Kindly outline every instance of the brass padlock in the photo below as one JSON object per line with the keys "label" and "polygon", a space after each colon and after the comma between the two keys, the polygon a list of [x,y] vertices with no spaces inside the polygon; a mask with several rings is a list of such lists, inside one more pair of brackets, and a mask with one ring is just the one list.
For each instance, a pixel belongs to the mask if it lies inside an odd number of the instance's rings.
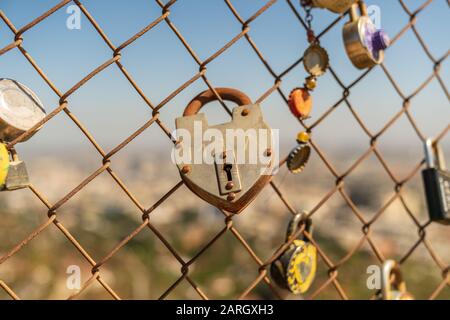
{"label": "brass padlock", "polygon": [[17,154],[14,150],[9,154],[4,144],[0,144],[0,191],[11,191],[20,189],[25,188],[29,186],[29,179],[25,163],[20,160]]}
{"label": "brass padlock", "polygon": [[[354,66],[360,69],[369,68],[382,63],[384,59],[384,50],[389,46],[390,40],[384,30],[377,28],[368,15],[366,4],[362,1],[359,2],[352,5],[350,13],[350,21],[344,25],[343,34],[344,43],[347,54]],[[361,15],[358,15],[358,7],[360,12]]]}
{"label": "brass padlock", "polygon": [[[34,93],[34,92],[24,85],[14,80],[8,79],[0,79],[0,141],[11,142],[25,132],[34,126],[45,117],[45,111],[40,100]],[[29,135],[24,141],[30,138],[33,135]],[[33,134],[37,132],[40,128],[39,128],[33,132]]]}
{"label": "brass padlock", "polygon": [[[179,141],[176,148],[177,156],[176,163],[182,178],[187,187],[202,199],[219,208],[234,213],[239,213],[250,203],[271,179],[275,155],[273,148],[272,133],[270,128],[264,121],[260,106],[256,104],[252,104],[250,99],[243,93],[237,90],[228,88],[215,88],[217,92],[223,100],[235,102],[239,106],[233,109],[231,122],[212,126],[209,125],[205,115],[198,112],[204,105],[217,99],[213,91],[209,90],[202,92],[191,101],[186,108],[182,117],[176,119],[177,136]],[[214,141],[216,148],[211,148],[211,140],[205,141],[198,141],[199,132],[202,137],[207,129],[210,134],[214,134]],[[235,143],[236,134],[250,134],[255,133],[255,137],[246,136],[242,137],[241,142]],[[259,145],[255,156],[255,143]],[[189,139],[179,136],[184,133]],[[196,155],[200,155],[201,161],[197,160]],[[264,150],[260,150],[260,146],[264,146]]]}
{"label": "brass padlock", "polygon": [[359,0],[311,0],[311,6],[320,8],[327,9],[335,13],[341,14],[347,11],[352,5],[358,1]]}
{"label": "brass padlock", "polygon": [[397,262],[393,260],[388,260],[383,263],[382,269],[381,280],[382,289],[381,287],[381,300],[414,300],[413,296],[407,291],[406,283],[404,281],[402,276],[401,271]]}
{"label": "brass padlock", "polygon": [[[289,291],[294,294],[301,294],[306,292],[311,286],[315,278],[317,267],[317,248],[302,234],[295,239],[286,251],[276,260],[271,264],[270,273],[272,278],[278,286]],[[311,219],[306,219],[306,211],[295,215],[293,219],[289,223],[286,236],[286,242],[290,241],[298,230],[300,226],[304,225],[307,233],[312,234],[312,223]]]}

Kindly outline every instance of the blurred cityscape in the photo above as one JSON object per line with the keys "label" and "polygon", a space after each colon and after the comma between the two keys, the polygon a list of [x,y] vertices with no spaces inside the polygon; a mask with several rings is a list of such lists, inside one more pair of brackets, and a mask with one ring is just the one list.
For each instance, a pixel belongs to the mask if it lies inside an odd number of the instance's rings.
{"label": "blurred cityscape", "polygon": [[[125,237],[140,225],[142,214],[106,171],[95,179],[57,211],[57,218],[72,234],[96,261],[100,261]],[[74,264],[82,269],[82,284],[91,276],[91,266],[55,226],[51,225],[0,267],[0,279],[9,285],[21,298],[32,299],[48,298],[65,299],[77,291],[67,289],[67,268]],[[181,276],[181,266],[164,245],[148,228],[144,229],[100,268],[101,276],[123,299],[156,299]],[[224,226],[224,215],[191,193],[184,185],[150,214],[151,221],[183,258],[187,261],[200,251]],[[218,299],[235,299],[258,275],[258,266],[231,232],[227,232],[190,267],[190,275],[208,297]],[[267,260],[283,242],[286,226],[291,215],[269,185],[248,208],[233,220],[234,225],[262,260]],[[141,154],[113,157],[112,168],[145,207],[151,207],[180,180],[178,172],[169,159],[161,154]],[[51,203],[55,203],[96,170],[101,162],[91,154],[69,153],[59,156],[37,156],[27,161],[30,176],[34,185],[45,193]],[[336,263],[355,247],[363,236],[362,223],[352,211],[338,191],[313,216],[314,238],[326,255]],[[1,257],[47,219],[47,209],[29,189],[0,194],[0,254]],[[346,179],[344,188],[366,220],[370,220],[394,195],[394,184],[375,157],[368,159]],[[293,175],[283,167],[274,180],[295,209],[312,210],[335,185],[335,179],[314,154],[304,173]],[[419,239],[418,229],[397,198],[374,224],[371,236],[376,246],[386,258],[401,259]],[[424,246],[420,244],[401,267],[409,289],[417,298],[428,298],[442,280],[441,272]],[[380,263],[366,241],[358,252],[338,269],[339,280],[350,299],[370,299],[375,292],[367,289],[367,266]],[[427,221],[420,171],[405,187],[402,194],[408,207],[421,224]],[[450,259],[448,226],[432,225],[426,229],[426,237],[440,257],[447,265]],[[198,295],[186,280],[168,295],[167,299],[200,299]],[[111,299],[110,295],[95,281],[79,298]],[[406,167],[403,152],[400,157],[392,155],[387,158],[392,171],[408,174],[415,166]],[[275,297],[267,285],[262,281],[248,297],[256,299],[270,299]],[[323,284],[328,278],[325,262],[319,258],[318,274],[310,293]],[[335,166],[345,168],[357,159],[348,154],[334,154]],[[322,299],[338,299],[339,295],[331,283],[317,298]],[[450,300],[450,290],[446,287],[437,298]],[[302,299],[283,292],[279,292],[290,299]],[[9,298],[0,289],[0,299]],[[411,165],[421,162],[418,158],[411,160]]]}

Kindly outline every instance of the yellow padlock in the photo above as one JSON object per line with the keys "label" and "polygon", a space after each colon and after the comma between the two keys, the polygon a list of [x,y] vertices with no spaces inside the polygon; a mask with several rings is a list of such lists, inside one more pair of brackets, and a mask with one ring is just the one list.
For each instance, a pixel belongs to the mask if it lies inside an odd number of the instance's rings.
{"label": "yellow padlock", "polygon": [[[302,233],[298,238],[294,240],[287,250],[276,260],[271,264],[270,271],[271,277],[278,286],[289,291],[294,294],[302,294],[309,290],[315,278],[317,269],[317,249]],[[312,220],[306,217],[308,213],[302,212],[295,215],[289,224],[286,236],[286,242],[290,241],[292,237],[298,230],[301,223],[305,223],[305,228],[311,235],[312,231]]]}
{"label": "yellow padlock", "polygon": [[0,189],[1,189],[5,186],[9,168],[10,164],[9,153],[5,145],[6,144],[0,143]]}

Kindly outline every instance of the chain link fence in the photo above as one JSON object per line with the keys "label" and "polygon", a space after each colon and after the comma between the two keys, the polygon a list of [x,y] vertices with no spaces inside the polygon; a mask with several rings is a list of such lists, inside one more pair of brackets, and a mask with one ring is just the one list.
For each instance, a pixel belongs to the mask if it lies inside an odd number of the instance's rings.
{"label": "chain link fence", "polygon": [[[212,91],[215,87],[208,78],[208,65],[239,42],[245,41],[250,45],[259,60],[274,80],[273,85],[254,102],[261,103],[272,95],[280,95],[286,103],[286,108],[279,111],[289,114],[287,103],[289,93],[281,89],[282,80],[302,61],[302,56],[282,72],[276,73],[251,35],[252,25],[278,1],[272,0],[264,4],[249,19],[244,19],[231,0],[223,0],[238,23],[242,25],[242,31],[207,59],[200,58],[176,26],[177,22],[171,20],[171,11],[181,1],[171,0],[166,3],[160,0],[154,0],[161,9],[161,15],[123,43],[114,45],[91,12],[87,1],[64,0],[24,26],[18,28],[1,9],[0,18],[11,31],[11,43],[0,49],[0,57],[11,50],[18,50],[59,98],[59,104],[38,124],[8,145],[10,149],[25,139],[37,129],[51,121],[60,113],[65,113],[76,125],[80,131],[92,144],[103,159],[96,170],[62,198],[53,203],[47,200],[45,190],[38,190],[33,184],[29,188],[47,210],[48,218],[14,247],[6,249],[6,253],[0,259],[0,265],[4,264],[34,239],[53,226],[59,230],[92,267],[92,274],[78,292],[68,298],[73,299],[78,297],[97,281],[112,298],[121,299],[120,293],[115,291],[102,276],[102,267],[135,237],[148,228],[170,252],[180,264],[179,278],[168,286],[159,298],[164,299],[183,282],[189,283],[201,299],[215,298],[207,295],[190,273],[190,267],[221,238],[226,234],[232,234],[251,258],[258,275],[237,298],[246,299],[259,284],[267,285],[275,298],[284,298],[269,276],[268,270],[272,262],[277,259],[291,243],[281,244],[277,250],[268,254],[269,258],[260,258],[234,223],[234,215],[223,211],[224,224],[222,229],[211,239],[202,245],[198,252],[189,259],[183,258],[152,222],[152,212],[166,201],[170,201],[175,191],[184,184],[181,180],[150,207],[144,207],[112,168],[113,156],[119,154],[121,150],[150,127],[158,126],[168,137],[168,143],[175,143],[175,139],[160,117],[165,107],[179,94],[198,80],[204,82]],[[383,72],[386,80],[394,89],[403,102],[399,111],[377,132],[371,131],[352,105],[348,98],[354,87],[366,79],[373,69],[367,70],[349,84],[344,83],[331,65],[329,71],[342,91],[342,96],[310,124],[299,121],[299,128],[312,133],[338,108],[345,109],[357,122],[367,136],[369,143],[365,152],[345,171],[339,171],[321,149],[318,143],[312,139],[311,144],[314,151],[335,179],[335,185],[308,211],[313,220],[316,213],[332,196],[339,195],[359,222],[361,229],[360,240],[339,260],[333,259],[317,238],[299,229],[318,249],[319,263],[326,268],[328,277],[304,298],[313,299],[326,290],[334,290],[343,300],[351,297],[340,279],[340,269],[364,246],[368,244],[374,257],[381,263],[388,259],[373,239],[373,227],[393,202],[399,200],[417,229],[417,240],[399,261],[402,265],[411,257],[421,244],[425,247],[443,278],[430,295],[430,299],[436,298],[450,286],[450,266],[440,257],[427,237],[427,232],[430,222],[420,223],[403,194],[404,186],[420,173],[426,160],[421,159],[410,173],[400,179],[393,171],[378,148],[377,141],[402,118],[406,117],[418,138],[424,142],[426,138],[410,111],[411,101],[436,78],[448,100],[449,93],[440,73],[441,67],[449,55],[449,50],[441,57],[433,57],[416,24],[433,0],[424,1],[414,12],[408,6],[406,1],[398,0],[400,6],[409,17],[409,21],[392,40],[392,47],[410,30],[417,39],[418,44],[433,65],[429,75],[413,92],[405,93],[384,64],[378,66]],[[24,41],[29,30],[39,27],[40,23],[69,4],[76,4],[112,52],[112,57],[96,68],[66,92],[61,91],[26,49]],[[107,173],[142,214],[142,223],[119,243],[105,256],[99,260],[95,260],[74,235],[58,219],[58,211],[73,197],[102,173]],[[94,77],[110,67],[117,67],[135,91],[152,111],[152,117],[125,140],[111,150],[103,150],[94,137],[70,110],[70,97]],[[122,63],[122,51],[160,24],[166,24],[198,65],[198,73],[171,93],[157,105],[153,103]],[[368,220],[345,189],[346,178],[371,156],[375,156],[391,179],[393,191],[387,202],[382,203],[374,216]],[[290,213],[295,214],[300,210],[294,206],[274,179],[266,188],[272,188]],[[286,0],[287,4],[298,21],[299,28],[307,29],[302,10],[297,1]],[[338,17],[322,30],[315,30],[319,40],[343,19],[347,19],[346,14]],[[20,299],[12,286],[0,279],[0,287],[13,299]],[[436,138],[436,143],[447,136],[450,124]],[[218,97],[225,111],[230,113],[228,106]]]}

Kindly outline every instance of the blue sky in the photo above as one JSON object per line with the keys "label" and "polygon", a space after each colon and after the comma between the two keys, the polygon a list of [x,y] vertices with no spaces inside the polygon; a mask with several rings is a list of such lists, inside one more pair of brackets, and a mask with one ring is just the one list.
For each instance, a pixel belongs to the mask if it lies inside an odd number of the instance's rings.
{"label": "blue sky", "polygon": [[[84,16],[81,21],[81,30],[70,30],[65,27],[68,16],[64,7],[24,35],[24,47],[61,91],[65,92],[86,75],[111,57],[112,53]],[[111,65],[69,98],[69,108],[92,133],[101,146],[108,151],[132,133],[151,116],[151,112],[115,65]],[[155,105],[198,72],[198,66],[167,25],[163,22],[123,50],[121,62]],[[201,59],[206,59],[240,32],[242,27],[222,0],[179,0],[171,9],[170,18]],[[250,35],[278,74],[298,59],[307,46],[303,29],[284,0],[280,0],[251,24]],[[213,85],[239,88],[255,100],[273,85],[273,79],[244,38],[208,66],[207,76]],[[114,1],[100,0],[81,1],[98,22],[113,43],[118,46],[161,14],[161,8],[153,0]],[[401,107],[402,101],[388,81],[381,68],[377,68],[352,90],[349,100],[372,131],[376,133]],[[411,30],[386,53],[385,64],[405,94],[409,95],[432,71],[433,67]],[[330,149],[351,148],[366,150],[369,141],[345,105],[341,106],[312,133],[317,142]],[[433,82],[412,101],[411,112],[426,135],[435,135],[448,125],[450,117],[450,105],[437,80]],[[14,49],[0,57],[0,77],[14,78],[32,88],[41,99],[48,113],[58,106],[58,99],[18,50]],[[89,143],[65,114],[61,113],[51,121],[23,147],[31,151],[63,146],[90,149]],[[418,18],[417,27],[435,57],[441,58],[449,48],[448,36],[443,32],[449,29],[449,8],[446,0],[435,0]],[[296,120],[291,116],[277,92],[262,104],[266,119],[273,128],[281,129],[280,137],[288,146],[294,144],[295,135],[300,128]],[[328,50],[333,68],[346,85],[362,74],[347,59],[342,42],[341,32],[343,20],[334,29],[323,37],[322,45]],[[18,29],[23,26],[59,2],[55,0],[0,0],[0,7]],[[401,120],[379,140],[385,150],[415,147],[416,152],[419,141],[404,115]],[[310,122],[314,122],[327,108],[338,100],[343,93],[329,73],[319,79],[318,89],[314,93],[314,108]],[[382,11],[382,25],[391,36],[396,34],[408,23],[408,17],[396,0],[367,2],[379,5]],[[161,120],[172,129],[175,117],[180,116],[185,105],[193,96],[207,87],[202,80],[198,80],[164,107],[161,112]],[[157,126],[153,126],[134,142],[130,148],[146,147],[151,152],[168,148],[168,139]],[[248,18],[266,2],[261,0],[233,0],[233,4],[242,17]],[[301,85],[306,74],[300,64],[283,79],[282,90],[287,93],[291,88]],[[323,10],[314,10],[313,28],[320,31],[334,19],[335,15]],[[205,109],[213,124],[229,120],[221,109],[212,106]],[[13,41],[13,35],[4,23],[0,20],[0,49]],[[443,63],[441,77],[448,83],[450,72],[449,63]],[[413,10],[422,4],[423,0],[406,0],[406,4]],[[444,143],[450,145],[448,136]]]}

